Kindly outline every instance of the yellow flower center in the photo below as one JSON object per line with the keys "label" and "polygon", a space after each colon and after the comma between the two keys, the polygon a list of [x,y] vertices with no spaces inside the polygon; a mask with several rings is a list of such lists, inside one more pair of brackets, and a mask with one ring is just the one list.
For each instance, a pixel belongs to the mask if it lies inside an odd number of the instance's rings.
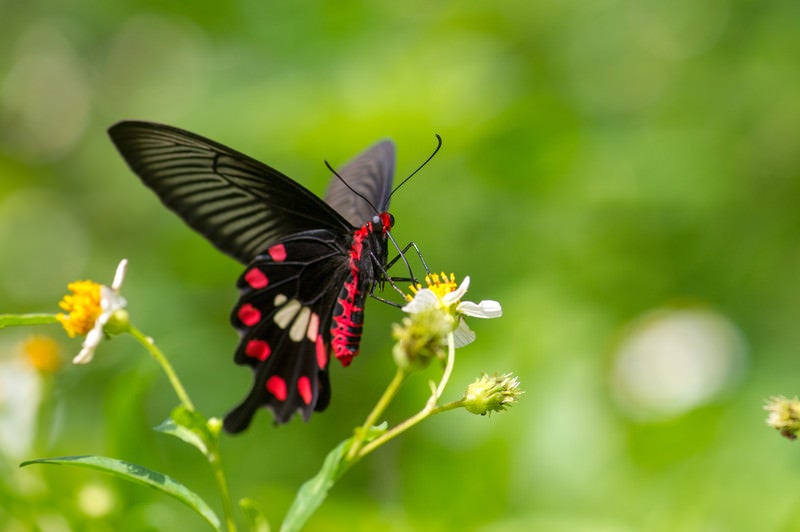
{"label": "yellow flower center", "polygon": [[59,306],[69,314],[59,313],[57,318],[70,337],[87,334],[94,326],[95,322],[101,313],[100,285],[92,281],[77,281],[69,284],[68,289],[73,293],[65,295]]}
{"label": "yellow flower center", "polygon": [[421,284],[411,285],[410,288],[412,295],[407,295],[406,297],[409,301],[413,299],[413,295],[425,288],[429,289],[436,295],[437,299],[441,302],[446,294],[453,292],[457,289],[457,284],[455,280],[455,276],[452,272],[449,276],[444,273],[438,274],[437,273],[426,275],[424,280],[427,286],[423,287]]}
{"label": "yellow flower center", "polygon": [[42,373],[53,373],[59,368],[61,361],[59,355],[59,346],[54,340],[46,336],[36,335],[31,337],[23,343],[23,351],[29,363],[37,370]]}

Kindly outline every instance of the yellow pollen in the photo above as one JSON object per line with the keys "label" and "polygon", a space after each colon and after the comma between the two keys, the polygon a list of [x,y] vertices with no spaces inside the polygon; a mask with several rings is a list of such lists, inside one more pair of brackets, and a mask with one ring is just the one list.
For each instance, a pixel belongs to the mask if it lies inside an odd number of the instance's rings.
{"label": "yellow pollen", "polygon": [[[424,288],[430,289],[435,295],[441,301],[445,295],[456,290],[457,286],[454,273],[448,275],[443,272],[440,275],[435,273],[426,275],[425,279],[426,287],[424,287],[418,283],[409,287],[413,295]],[[414,297],[407,294],[406,298],[410,301]]]}
{"label": "yellow pollen", "polygon": [[59,313],[57,318],[70,337],[87,334],[94,326],[95,322],[101,313],[100,285],[92,281],[76,281],[69,284],[68,289],[73,293],[65,295],[59,306],[69,314]]}
{"label": "yellow pollen", "polygon": [[34,335],[25,341],[22,346],[24,354],[29,363],[37,370],[42,373],[54,373],[59,367],[61,363],[59,355],[59,347],[56,341],[46,336],[40,335]]}

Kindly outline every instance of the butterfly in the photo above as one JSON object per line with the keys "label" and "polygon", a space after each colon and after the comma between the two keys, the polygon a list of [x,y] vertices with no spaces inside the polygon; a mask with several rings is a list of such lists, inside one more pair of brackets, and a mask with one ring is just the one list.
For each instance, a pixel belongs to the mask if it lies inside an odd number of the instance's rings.
{"label": "butterfly", "polygon": [[224,428],[233,434],[247,429],[259,407],[271,409],[276,423],[285,423],[298,411],[307,422],[313,411],[322,411],[329,405],[331,390],[328,373],[331,352],[346,367],[359,352],[364,319],[364,303],[377,284],[392,280],[386,275],[388,246],[395,218],[387,211],[392,190],[395,156],[394,144],[387,140],[377,143],[344,166],[328,186],[324,201],[296,182],[266,164],[209,139],[178,128],[150,122],[122,121],[109,128],[110,138],[133,172],[176,214],[220,250],[247,266],[237,282],[240,296],[231,313],[231,323],[241,336],[233,361],[254,369],[254,384],[245,399],[224,417]]}

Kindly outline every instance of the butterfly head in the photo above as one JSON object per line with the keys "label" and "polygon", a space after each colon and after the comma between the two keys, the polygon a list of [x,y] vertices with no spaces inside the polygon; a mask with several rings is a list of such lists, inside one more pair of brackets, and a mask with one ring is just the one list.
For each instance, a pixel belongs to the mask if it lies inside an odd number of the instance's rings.
{"label": "butterfly head", "polygon": [[371,221],[373,228],[377,229],[380,228],[382,234],[386,233],[394,227],[395,220],[393,215],[387,212],[384,212],[374,215]]}

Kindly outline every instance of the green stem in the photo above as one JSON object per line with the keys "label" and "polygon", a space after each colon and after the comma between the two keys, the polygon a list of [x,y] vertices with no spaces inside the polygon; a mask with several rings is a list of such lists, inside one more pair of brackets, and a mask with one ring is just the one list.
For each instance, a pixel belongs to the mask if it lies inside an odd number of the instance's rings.
{"label": "green stem", "polygon": [[453,370],[455,355],[454,336],[452,332],[448,334],[448,356],[445,368],[441,379],[437,386],[433,389],[433,393],[422,410],[410,418],[402,422],[364,446],[353,446],[348,456],[348,460],[354,459],[356,454],[359,459],[364,457],[375,449],[432,415],[463,406],[463,399],[440,406],[437,403],[445,389]]}
{"label": "green stem", "polygon": [[[168,359],[155,344],[152,338],[146,336],[133,325],[129,325],[128,331],[151,355],[162,368],[182,405],[187,411],[195,412],[194,406]],[[229,532],[236,532],[236,527],[233,516],[233,506],[227,481],[222,466],[217,443],[218,434],[214,431],[205,454],[211,468],[222,499],[223,512],[225,516],[226,527]]]}
{"label": "green stem", "polygon": [[368,433],[370,428],[374,426],[380,416],[385,410],[398,391],[408,374],[405,370],[398,368],[392,380],[360,428],[356,430],[355,439],[347,455],[347,461],[351,461],[356,458],[365,438]]}
{"label": "green stem", "polygon": [[415,415],[402,422],[364,446],[360,448],[358,459],[362,458],[380,446],[389,441],[420,422],[436,414],[458,408],[463,406],[464,400],[463,399],[443,405],[431,407],[427,406]]}
{"label": "green stem", "polygon": [[131,324],[129,328],[129,333],[137,339],[160,365],[167,376],[175,392],[183,406],[189,411],[194,412],[195,408],[187,393],[168,360],[157,346],[156,347],[152,338],[147,337]]}
{"label": "green stem", "polygon": [[57,323],[57,314],[34,313],[36,314],[0,314],[0,329],[9,326],[35,325]]}
{"label": "green stem", "polygon": [[236,525],[233,516],[233,505],[228,485],[221,462],[219,451],[217,445],[215,435],[215,440],[208,453],[207,458],[212,469],[222,499],[223,511],[226,523],[226,527],[229,532],[236,532]]}

